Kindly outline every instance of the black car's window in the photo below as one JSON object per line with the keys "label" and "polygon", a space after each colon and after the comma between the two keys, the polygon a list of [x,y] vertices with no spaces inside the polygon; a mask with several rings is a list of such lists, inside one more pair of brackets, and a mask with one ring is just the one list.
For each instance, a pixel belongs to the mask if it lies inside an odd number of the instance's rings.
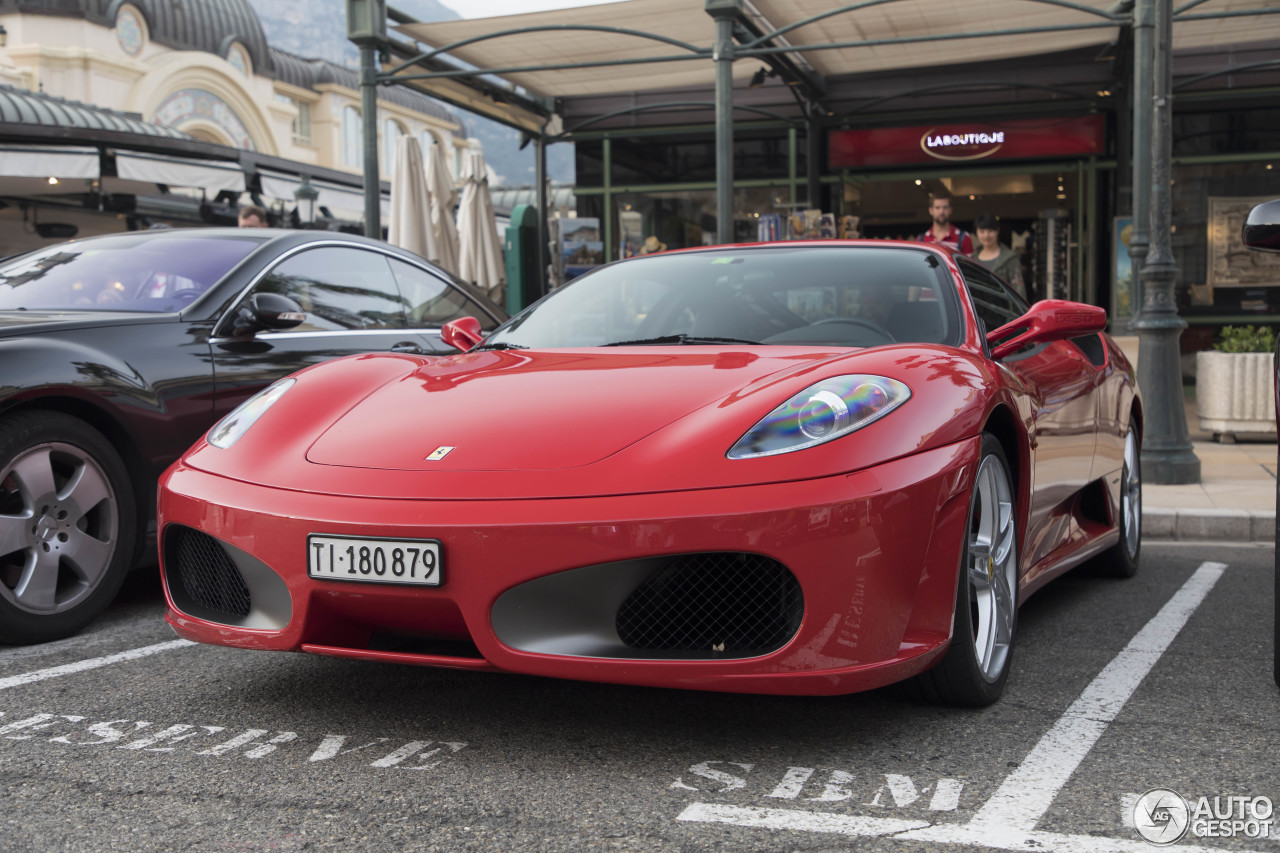
{"label": "black car's window", "polygon": [[491,330],[497,326],[497,321],[477,303],[441,277],[405,262],[391,258],[390,263],[397,283],[405,302],[409,325],[414,328],[439,326],[464,316],[472,316],[479,320],[483,330]]}
{"label": "black car's window", "polygon": [[405,305],[393,278],[386,257],[380,253],[361,249],[331,246],[305,250],[284,260],[259,282],[254,291],[281,294],[295,301],[307,314],[307,320],[290,331],[368,330],[406,328]]}
{"label": "black car's window", "polygon": [[604,346],[631,343],[711,343],[736,341],[795,346],[871,347],[901,342],[958,344],[960,326],[954,285],[937,256],[925,250],[895,246],[779,246],[720,249],[646,256],[601,267],[559,289],[501,327],[485,343],[532,347]]}
{"label": "black car's window", "polygon": [[959,265],[979,319],[983,326],[983,335],[1020,317],[1028,310],[1027,304],[1007,287],[1002,281],[987,270],[975,264],[960,261]]}
{"label": "black car's window", "polygon": [[179,311],[223,278],[234,267],[264,241],[265,237],[210,237],[158,232],[145,232],[66,243],[22,255],[0,263],[0,309],[57,310],[117,310],[165,312]]}

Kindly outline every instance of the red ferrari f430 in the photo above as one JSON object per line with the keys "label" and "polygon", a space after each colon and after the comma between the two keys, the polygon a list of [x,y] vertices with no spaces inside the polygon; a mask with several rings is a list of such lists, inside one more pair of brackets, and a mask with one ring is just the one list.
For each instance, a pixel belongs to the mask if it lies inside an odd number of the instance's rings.
{"label": "red ferrari f430", "polygon": [[446,325],[445,337],[466,352],[442,356],[390,353],[351,356],[311,367],[275,383],[226,417],[169,469],[161,482],[159,526],[169,622],[183,638],[230,646],[641,685],[762,693],[838,694],[910,679],[925,698],[969,706],[996,701],[1009,674],[1019,604],[1052,578],[1088,560],[1119,576],[1136,571],[1140,549],[1142,408],[1131,367],[1104,329],[1103,309],[1055,299],[1028,304],[982,266],[941,248],[911,242],[825,242],[716,247],[646,256],[604,266],[553,292],[485,337],[467,318]]}

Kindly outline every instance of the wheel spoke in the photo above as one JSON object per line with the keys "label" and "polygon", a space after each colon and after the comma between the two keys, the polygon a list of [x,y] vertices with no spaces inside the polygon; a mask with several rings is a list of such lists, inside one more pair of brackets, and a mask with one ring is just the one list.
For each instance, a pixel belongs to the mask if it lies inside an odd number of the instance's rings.
{"label": "wheel spoke", "polygon": [[1011,636],[1014,617],[1013,595],[1008,583],[1008,574],[1002,569],[994,586],[996,598],[995,614],[998,621],[998,637],[1001,645],[1007,646]]}
{"label": "wheel spoke", "polygon": [[102,473],[93,465],[83,462],[58,496],[60,500],[77,520],[91,511],[102,501],[111,497],[111,490]]}
{"label": "wheel spoke", "polygon": [[988,557],[985,556],[973,559],[970,564],[969,575],[969,581],[979,592],[983,592],[989,589],[991,585],[991,578],[988,572]]}
{"label": "wheel spoke", "polygon": [[30,547],[32,540],[29,526],[33,523],[31,517],[15,516],[0,516],[0,556],[4,556],[14,552]]}
{"label": "wheel spoke", "polygon": [[56,596],[59,571],[59,560],[57,556],[36,547],[33,551],[33,559],[30,560],[13,592],[15,597],[22,606],[28,609],[38,611],[52,611],[56,604]]}
{"label": "wheel spoke", "polygon": [[101,541],[81,531],[74,531],[61,553],[75,573],[88,585],[94,585],[107,570],[112,554],[114,542],[108,541]]}
{"label": "wheel spoke", "polygon": [[40,501],[51,500],[55,497],[55,488],[50,450],[45,446],[21,457],[13,465],[11,472],[19,483],[20,491],[25,502],[30,506]]}

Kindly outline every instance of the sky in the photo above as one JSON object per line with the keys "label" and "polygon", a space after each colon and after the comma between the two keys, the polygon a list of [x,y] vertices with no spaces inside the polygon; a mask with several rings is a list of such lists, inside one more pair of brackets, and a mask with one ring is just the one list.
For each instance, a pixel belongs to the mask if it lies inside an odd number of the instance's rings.
{"label": "sky", "polygon": [[464,18],[477,18],[501,16],[582,6],[599,5],[610,0],[442,0],[442,3],[455,11]]}

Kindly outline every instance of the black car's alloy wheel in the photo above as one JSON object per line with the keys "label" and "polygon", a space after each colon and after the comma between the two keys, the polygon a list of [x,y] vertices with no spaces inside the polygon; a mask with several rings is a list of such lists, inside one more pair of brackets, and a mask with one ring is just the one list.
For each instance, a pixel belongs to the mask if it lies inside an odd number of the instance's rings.
{"label": "black car's alloy wheel", "polygon": [[136,524],[132,488],[120,456],[100,433],[76,418],[58,412],[30,411],[0,417],[0,641],[22,643],[41,642],[70,635],[81,629],[106,607],[120,587],[132,556]]}

